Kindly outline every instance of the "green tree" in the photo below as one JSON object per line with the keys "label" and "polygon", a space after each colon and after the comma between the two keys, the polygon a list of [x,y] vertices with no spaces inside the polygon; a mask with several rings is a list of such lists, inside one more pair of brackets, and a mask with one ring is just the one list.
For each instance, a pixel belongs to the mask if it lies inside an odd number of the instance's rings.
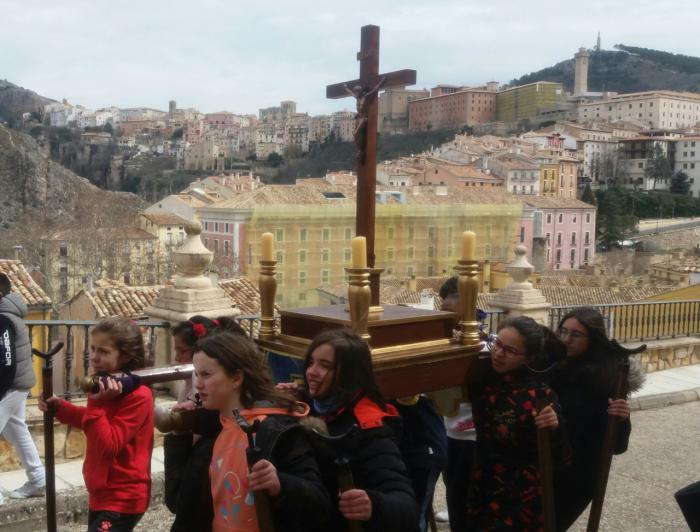
{"label": "green tree", "polygon": [[266,160],[267,164],[275,168],[280,166],[284,161],[283,156],[276,152],[271,152],[268,156]]}
{"label": "green tree", "polygon": [[598,191],[597,196],[598,204],[597,225],[598,239],[600,243],[608,247],[615,246],[621,241],[626,239],[635,232],[638,220],[630,207],[629,201],[631,198],[627,191],[617,188],[611,188],[604,191]]}
{"label": "green tree", "polygon": [[585,187],[581,196],[581,201],[592,205],[596,205],[596,200],[592,190],[589,183],[588,182],[585,186]]}
{"label": "green tree", "polygon": [[687,196],[690,188],[689,176],[681,170],[672,176],[670,191],[673,194],[677,194]]}
{"label": "green tree", "polygon": [[652,189],[656,191],[656,185],[659,180],[663,180],[670,179],[673,174],[671,164],[668,158],[661,148],[660,144],[656,143],[652,155],[648,158],[645,173],[646,177],[653,179],[653,185]]}

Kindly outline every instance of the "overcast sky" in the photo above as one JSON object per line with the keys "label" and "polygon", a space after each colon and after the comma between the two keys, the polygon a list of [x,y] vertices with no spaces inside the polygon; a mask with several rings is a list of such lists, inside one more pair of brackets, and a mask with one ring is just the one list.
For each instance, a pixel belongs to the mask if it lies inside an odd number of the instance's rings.
{"label": "overcast sky", "polygon": [[358,74],[357,52],[362,24],[381,25],[380,71],[414,68],[418,73],[417,87],[428,88],[438,83],[480,84],[492,79],[502,83],[570,57],[580,46],[593,47],[599,30],[605,50],[618,43],[700,56],[700,3],[696,0],[590,0],[586,2],[535,0],[357,0],[353,1],[269,0],[139,0],[74,0],[0,0],[0,77],[46,96],[93,108],[115,105],[121,107],[146,106],[167,110],[167,101],[174,98],[180,107],[195,107],[204,112],[227,110],[238,113],[257,113],[258,108],[272,106],[287,98],[296,101],[298,110],[318,114],[353,106],[349,100],[326,101],[325,85],[355,78]]}

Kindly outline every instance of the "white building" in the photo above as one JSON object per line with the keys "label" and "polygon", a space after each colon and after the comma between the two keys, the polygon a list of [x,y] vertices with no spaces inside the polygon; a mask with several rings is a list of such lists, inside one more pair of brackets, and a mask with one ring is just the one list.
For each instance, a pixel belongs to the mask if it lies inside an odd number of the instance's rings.
{"label": "white building", "polygon": [[693,126],[700,122],[700,94],[686,92],[664,91],[651,91],[618,95],[605,100],[589,103],[582,103],[579,107],[578,116],[580,122],[596,119],[604,120],[609,122],[622,121],[639,121],[654,129],[672,129]]}
{"label": "white building", "polygon": [[700,136],[690,136],[676,140],[674,172],[684,171],[689,177],[690,186],[689,195],[693,197],[700,197]]}

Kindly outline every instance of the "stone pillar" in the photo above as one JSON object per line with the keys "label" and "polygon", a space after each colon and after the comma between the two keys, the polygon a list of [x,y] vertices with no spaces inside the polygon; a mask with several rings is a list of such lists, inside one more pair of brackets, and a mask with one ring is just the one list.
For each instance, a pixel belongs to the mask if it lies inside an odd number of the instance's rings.
{"label": "stone pillar", "polygon": [[534,288],[532,284],[528,281],[528,277],[533,273],[534,268],[527,260],[527,248],[521,244],[515,247],[515,259],[508,265],[507,271],[514,281],[496,294],[490,303],[490,307],[502,310],[510,317],[523,315],[528,316],[545,325],[549,325],[549,312],[552,305],[545,299],[540,290]]}
{"label": "stone pillar", "polygon": [[[151,319],[167,321],[174,325],[195,315],[202,315],[211,319],[222,316],[235,316],[240,314],[240,310],[234,307],[222,289],[214,284],[204,273],[213,260],[213,253],[204,246],[200,237],[202,226],[198,221],[190,221],[185,226],[186,238],[182,246],[172,253],[176,269],[174,285],[162,288],[152,305],[144,311]],[[156,354],[156,365],[171,363],[171,349]],[[158,339],[158,345],[170,346],[170,337]]]}

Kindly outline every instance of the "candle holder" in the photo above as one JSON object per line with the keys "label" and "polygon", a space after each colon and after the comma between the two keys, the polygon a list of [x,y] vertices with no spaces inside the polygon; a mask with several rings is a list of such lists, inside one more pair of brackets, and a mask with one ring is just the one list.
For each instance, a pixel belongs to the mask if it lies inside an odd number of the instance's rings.
{"label": "candle holder", "polygon": [[261,307],[261,314],[259,336],[260,340],[271,340],[275,337],[277,332],[275,327],[274,308],[277,287],[276,276],[276,265],[277,261],[259,261],[260,267],[258,283],[260,293]]}
{"label": "candle holder", "polygon": [[475,346],[480,344],[479,324],[476,320],[476,309],[477,297],[479,289],[478,270],[478,262],[475,260],[459,260],[455,270],[458,274],[459,308],[459,332],[457,338],[459,343],[463,345]]}
{"label": "candle holder", "polygon": [[352,328],[357,333],[365,340],[369,340],[370,336],[368,332],[368,320],[369,316],[371,295],[369,279],[371,268],[344,268],[349,276],[349,282],[348,297]]}
{"label": "candle holder", "polygon": [[[383,309],[380,303],[379,299],[379,295],[380,275],[384,272],[384,268],[370,268],[369,272],[370,285],[371,297],[370,306],[369,310],[370,314],[379,314],[383,312]],[[376,283],[376,293],[372,290],[373,286],[373,282]]]}

